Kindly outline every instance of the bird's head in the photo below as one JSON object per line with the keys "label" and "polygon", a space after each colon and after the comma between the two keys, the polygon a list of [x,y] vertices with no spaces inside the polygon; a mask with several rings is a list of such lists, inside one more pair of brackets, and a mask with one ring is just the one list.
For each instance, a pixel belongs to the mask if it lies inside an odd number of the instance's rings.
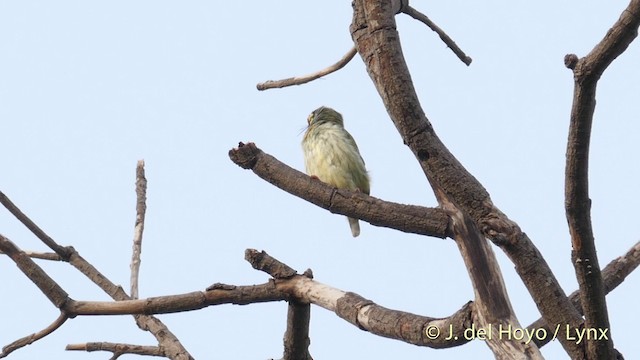
{"label": "bird's head", "polygon": [[325,123],[335,123],[344,127],[342,115],[333,109],[328,107],[322,106],[312,112],[307,118],[308,126],[314,126],[319,125]]}

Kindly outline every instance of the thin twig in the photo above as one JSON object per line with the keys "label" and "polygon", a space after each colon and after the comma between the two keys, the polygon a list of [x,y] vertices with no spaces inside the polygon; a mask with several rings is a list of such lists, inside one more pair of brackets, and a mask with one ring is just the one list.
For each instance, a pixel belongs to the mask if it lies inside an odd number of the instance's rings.
{"label": "thin twig", "polygon": [[141,259],[142,237],[143,237],[144,225],[146,210],[146,201],[147,181],[145,177],[144,160],[139,160],[136,169],[136,218],[134,230],[132,257],[130,268],[131,268],[131,276],[130,280],[131,284],[131,297],[136,300],[139,296],[139,288],[138,284]]}
{"label": "thin twig", "polygon": [[57,329],[63,325],[69,317],[63,312],[61,312],[57,319],[44,329],[36,333],[27,336],[17,340],[9,344],[3,348],[0,354],[0,358],[3,358],[7,356],[12,352],[20,348],[31,344],[38,340],[39,340],[50,334]]}
{"label": "thin twig", "polygon": [[0,191],[0,201],[5,207],[37,237],[50,248],[64,259],[68,260],[70,254],[70,250],[59,245],[51,238],[39,227],[16,206],[4,193]]}
{"label": "thin twig", "polygon": [[280,88],[307,83],[326,75],[330,74],[342,68],[354,57],[357,52],[355,47],[352,47],[338,62],[326,68],[314,73],[299,77],[293,77],[281,80],[271,80],[257,84],[257,89],[261,91],[274,88]]}
{"label": "thin twig", "polygon": [[[47,253],[31,251],[27,250],[23,250],[24,254],[30,257],[30,258],[37,259],[55,261],[65,261],[58,254],[54,253],[50,253],[46,252]],[[0,251],[0,254],[4,254],[4,252]]]}
{"label": "thin twig", "polygon": [[406,14],[417,20],[422,22],[430,28],[439,35],[440,39],[447,45],[460,60],[468,66],[472,63],[472,58],[466,55],[463,50],[459,48],[457,44],[439,27],[425,15],[408,5],[403,7],[401,11]]}

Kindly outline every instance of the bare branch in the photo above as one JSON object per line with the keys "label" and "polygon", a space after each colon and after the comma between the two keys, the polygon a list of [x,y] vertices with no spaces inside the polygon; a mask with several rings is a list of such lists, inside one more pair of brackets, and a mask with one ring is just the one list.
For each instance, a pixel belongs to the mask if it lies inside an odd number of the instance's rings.
{"label": "bare branch", "polygon": [[234,163],[246,169],[250,169],[260,177],[283,190],[293,195],[308,201],[331,212],[361,219],[373,225],[391,228],[406,232],[444,238],[449,236],[449,217],[442,209],[400,204],[385,201],[357,192],[332,187],[320,181],[313,180],[308,176],[282,163],[270,155],[263,152],[252,143],[246,144],[240,143],[239,147],[229,151],[229,156]]}
{"label": "bare branch", "polygon": [[[403,139],[415,155],[430,183],[436,184],[453,203],[472,218],[482,233],[503,249],[514,263],[516,270],[527,287],[545,320],[552,324],[568,324],[573,328],[579,328],[583,322],[580,315],[568,300],[563,290],[545,260],[525,233],[493,204],[487,191],[460,163],[439,139],[422,109],[401,49],[393,12],[389,2],[356,0],[354,4],[354,16],[351,28],[352,37],[391,118]],[[561,343],[571,357],[579,358],[583,354],[580,345],[568,339],[560,338]]]}
{"label": "bare branch", "polygon": [[[296,275],[275,281],[277,288],[294,297],[297,301],[305,303],[312,303],[335,313],[340,317],[363,330],[385,337],[399,340],[420,346],[425,346],[433,348],[447,348],[461,345],[471,340],[468,336],[464,337],[464,330],[471,327],[475,305],[470,301],[454,314],[446,318],[431,318],[400,311],[385,308],[357,294],[340,290],[312,280],[307,276]],[[266,272],[272,275],[281,273],[276,269],[291,268],[263,251],[248,249],[245,252],[245,258],[255,268]],[[258,264],[271,264],[267,267]]]}
{"label": "bare branch", "polygon": [[114,355],[113,359],[125,354],[131,354],[151,356],[162,357],[166,357],[161,347],[155,346],[145,346],[128,344],[104,342],[88,342],[90,343],[78,344],[70,344],[66,346],[65,350],[70,351],[87,351],[85,352],[103,351],[112,352]]}
{"label": "bare branch", "polygon": [[23,273],[26,277],[30,279],[51,302],[55,306],[63,312],[65,312],[65,307],[71,299],[67,293],[38,265],[7,238],[0,234],[0,250],[9,256]]}
{"label": "bare branch", "polygon": [[326,68],[314,73],[299,77],[294,77],[275,81],[271,80],[257,84],[257,89],[261,91],[274,88],[280,88],[307,83],[324,76],[332,73],[344,67],[348,63],[349,63],[356,53],[356,48],[352,47],[338,62]]}
{"label": "bare branch", "polygon": [[[512,308],[500,269],[497,260],[489,242],[484,237],[469,216],[461,211],[446,197],[437,184],[433,184],[439,202],[443,208],[450,213],[453,220],[453,228],[454,238],[462,256],[474,289],[475,297],[475,314],[474,323],[478,328],[489,329],[506,329],[510,328],[517,329],[522,328]],[[535,344],[525,342],[509,337],[496,337],[488,336],[485,341],[492,350],[496,359],[539,359],[543,358]]]}
{"label": "bare branch", "polygon": [[[623,282],[627,276],[633,272],[640,264],[640,242],[637,242],[629,251],[622,256],[615,259],[602,270],[602,276],[606,294],[610,292]],[[536,331],[543,328],[547,334],[552,334],[554,330],[549,328],[543,319],[539,319],[527,327],[529,332]],[[576,290],[568,297],[576,309],[582,314],[583,312],[580,300],[580,290]],[[554,338],[549,336],[541,339],[533,339],[536,343],[538,347],[542,347]]]}
{"label": "bare branch", "polygon": [[[65,261],[58,254],[54,253],[45,253],[26,250],[23,250],[24,254],[31,258],[36,259],[55,261]],[[4,252],[0,251],[0,254],[4,254]]]}
{"label": "bare branch", "polygon": [[[129,300],[130,298],[121,287],[114,284],[91,264],[83,258],[80,255],[73,247],[63,247],[59,245],[41,229],[18,208],[0,191],[0,202],[30,230],[39,238],[55,251],[62,259],[68,262],[97,285],[115,300]],[[193,359],[177,338],[160,320],[152,316],[142,315],[136,315],[134,317],[139,328],[143,330],[148,331],[156,338],[158,342],[165,350],[166,356],[172,359]],[[5,251],[1,246],[0,251]],[[10,257],[12,255],[7,252]]]}
{"label": "bare branch", "polygon": [[[566,65],[573,70],[575,82],[567,149],[565,179],[565,206],[572,244],[572,256],[580,290],[581,302],[585,316],[585,328],[590,329],[610,329],[604,286],[600,269],[591,222],[591,201],[589,197],[588,178],[589,150],[591,131],[596,101],[596,88],[598,80],[611,62],[621,54],[637,36],[640,19],[640,0],[632,0],[619,19],[608,32],[603,40],[585,57],[578,60],[576,55],[568,55],[565,59]],[[588,359],[610,359],[614,357],[613,341],[610,335],[607,340],[591,340],[586,343]]]}
{"label": "bare branch", "polygon": [[51,333],[56,330],[64,324],[69,317],[63,312],[61,312],[57,319],[44,329],[38,332],[19,339],[4,347],[3,348],[0,354],[0,358],[4,358],[14,351],[20,348],[31,344],[43,338]]}
{"label": "bare branch", "polygon": [[4,193],[0,191],[0,202],[4,206],[37,237],[63,259],[68,259],[70,250],[59,245],[54,241],[16,206]]}
{"label": "bare branch", "polygon": [[308,350],[310,344],[309,333],[310,309],[310,304],[303,304],[293,301],[289,301],[287,317],[287,326],[284,337],[284,354],[282,360],[313,360]]}
{"label": "bare branch", "polygon": [[136,169],[136,218],[134,230],[133,247],[131,265],[131,290],[130,294],[133,299],[137,299],[139,290],[138,283],[141,258],[142,240],[146,210],[146,199],[147,181],[145,177],[144,160],[139,160]]}
{"label": "bare branch", "polygon": [[417,20],[422,22],[430,28],[439,35],[440,39],[447,45],[460,60],[468,66],[472,63],[472,58],[466,55],[463,50],[459,48],[457,44],[440,28],[425,15],[408,5],[403,7],[401,11],[406,14]]}
{"label": "bare branch", "polygon": [[132,300],[127,300],[111,302],[99,301],[72,301],[67,308],[69,313],[75,316],[82,315],[116,315],[139,314],[166,314],[200,309],[210,306],[224,304],[247,305],[247,304],[288,300],[289,295],[276,287],[274,283],[270,282],[265,284],[246,286],[239,286],[219,284],[215,284],[208,288],[206,292],[198,291],[189,293]]}

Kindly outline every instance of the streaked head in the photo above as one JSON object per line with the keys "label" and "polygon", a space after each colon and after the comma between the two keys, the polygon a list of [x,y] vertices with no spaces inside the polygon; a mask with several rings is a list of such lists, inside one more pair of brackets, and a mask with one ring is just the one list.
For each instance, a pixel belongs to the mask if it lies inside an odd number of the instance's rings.
{"label": "streaked head", "polygon": [[312,112],[307,118],[308,126],[313,126],[318,125],[324,123],[331,122],[339,124],[340,126],[344,126],[343,121],[342,115],[333,109],[325,106],[322,106]]}

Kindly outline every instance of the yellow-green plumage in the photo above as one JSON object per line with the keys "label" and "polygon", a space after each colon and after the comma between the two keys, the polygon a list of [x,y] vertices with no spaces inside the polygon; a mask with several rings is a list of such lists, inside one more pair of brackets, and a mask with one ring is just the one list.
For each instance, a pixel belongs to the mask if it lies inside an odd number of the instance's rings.
{"label": "yellow-green plumage", "polygon": [[[362,158],[353,137],[345,130],[342,115],[329,107],[320,107],[311,113],[308,118],[308,125],[302,143],[307,174],[311,176],[315,176],[322,181],[338,188],[353,190],[358,190],[369,195],[369,178]],[[358,236],[360,232],[359,224],[357,219],[348,218],[353,236]]]}

